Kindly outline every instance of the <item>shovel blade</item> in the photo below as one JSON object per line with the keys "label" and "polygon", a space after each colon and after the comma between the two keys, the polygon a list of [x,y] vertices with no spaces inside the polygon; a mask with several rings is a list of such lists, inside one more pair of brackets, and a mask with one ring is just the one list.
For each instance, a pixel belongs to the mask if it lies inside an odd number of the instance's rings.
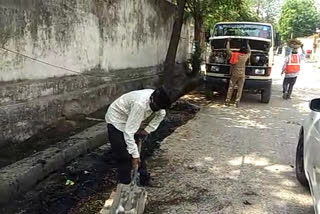
{"label": "shovel blade", "polygon": [[100,214],[142,214],[144,211],[147,197],[147,193],[145,189],[145,188],[130,184],[126,185],[127,184],[118,184],[117,186],[117,190],[113,196],[115,198],[107,200],[105,205],[103,209],[101,210]]}

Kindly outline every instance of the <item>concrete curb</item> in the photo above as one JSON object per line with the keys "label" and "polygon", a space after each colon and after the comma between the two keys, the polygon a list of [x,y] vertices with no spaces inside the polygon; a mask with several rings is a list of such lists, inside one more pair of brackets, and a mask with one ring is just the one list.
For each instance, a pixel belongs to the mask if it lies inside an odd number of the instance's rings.
{"label": "concrete curb", "polygon": [[107,142],[106,123],[101,123],[89,128],[82,132],[71,137],[67,140],[59,143],[43,151],[37,153],[29,157],[8,166],[0,170],[0,203],[4,204],[29,190],[48,175],[53,172],[59,169],[64,165],[82,154],[84,154],[102,145]]}

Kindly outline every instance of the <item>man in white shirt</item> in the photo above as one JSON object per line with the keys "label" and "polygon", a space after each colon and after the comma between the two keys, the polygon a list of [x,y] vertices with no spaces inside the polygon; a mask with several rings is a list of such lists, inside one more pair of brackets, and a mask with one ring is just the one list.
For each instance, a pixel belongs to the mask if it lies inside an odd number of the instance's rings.
{"label": "man in white shirt", "polygon": [[[162,87],[155,90],[149,89],[139,90],[130,92],[123,95],[111,104],[105,116],[108,128],[108,133],[114,157],[117,160],[118,176],[119,183],[128,184],[131,182],[131,172],[132,168],[138,168],[140,160],[140,156],[135,139],[135,134],[146,135],[156,130],[166,114],[165,110],[171,106],[171,102],[169,97]],[[142,131],[141,126],[142,122],[150,118],[151,119],[147,126]],[[140,171],[140,180],[147,180],[148,175],[145,171],[143,175]],[[145,179],[141,177],[146,176]]]}

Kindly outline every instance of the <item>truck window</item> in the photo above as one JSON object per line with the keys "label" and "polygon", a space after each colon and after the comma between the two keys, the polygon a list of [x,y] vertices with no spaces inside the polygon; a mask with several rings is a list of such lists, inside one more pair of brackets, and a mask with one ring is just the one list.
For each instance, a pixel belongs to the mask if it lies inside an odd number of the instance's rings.
{"label": "truck window", "polygon": [[272,37],[271,27],[266,25],[245,24],[244,24],[217,24],[214,31],[214,36],[238,36],[257,37],[267,39],[271,39]]}

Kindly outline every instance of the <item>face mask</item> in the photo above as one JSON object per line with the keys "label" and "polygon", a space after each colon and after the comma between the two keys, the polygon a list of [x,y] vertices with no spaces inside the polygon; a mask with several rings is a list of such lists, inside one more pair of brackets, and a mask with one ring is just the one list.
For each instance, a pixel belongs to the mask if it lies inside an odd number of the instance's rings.
{"label": "face mask", "polygon": [[159,88],[154,91],[154,92],[151,96],[150,102],[153,108],[156,109],[165,109],[170,107],[171,105],[170,99],[166,93],[163,88]]}

